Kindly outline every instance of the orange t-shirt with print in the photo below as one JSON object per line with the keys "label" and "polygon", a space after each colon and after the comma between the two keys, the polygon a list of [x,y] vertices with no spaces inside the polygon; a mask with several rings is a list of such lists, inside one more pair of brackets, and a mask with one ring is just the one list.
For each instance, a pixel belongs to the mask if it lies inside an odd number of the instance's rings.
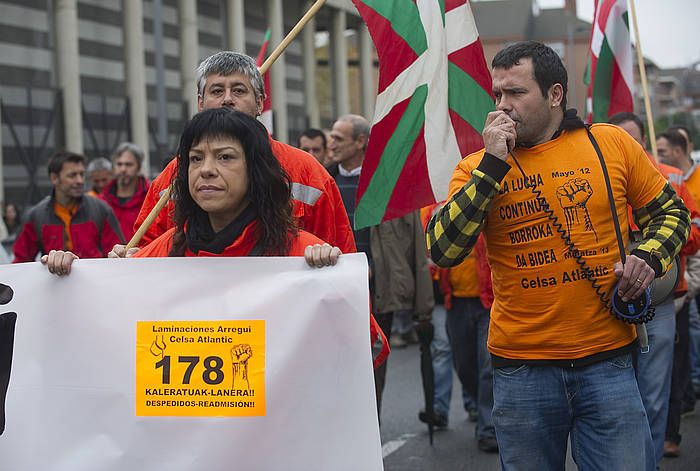
{"label": "orange t-shirt with print", "polygon": [[[495,300],[492,307],[488,346],[493,355],[511,359],[576,359],[626,346],[636,338],[633,327],[614,318],[594,290],[588,276],[578,265],[557,230],[556,224],[546,215],[544,202],[531,190],[533,185],[547,202],[562,230],[568,234],[608,299],[616,282],[613,266],[620,258],[603,172],[597,155],[584,129],[564,132],[557,138],[530,148],[516,148],[514,153],[527,178],[523,177],[512,156],[506,160],[511,167],[492,202],[483,227],[491,267]],[[605,158],[624,241],[628,235],[627,203],[636,209],[645,206],[660,194],[666,182],[650,162],[641,146],[616,126],[600,124],[591,128]],[[450,197],[465,185],[483,157],[483,150],[466,157],[459,163],[450,183]]]}

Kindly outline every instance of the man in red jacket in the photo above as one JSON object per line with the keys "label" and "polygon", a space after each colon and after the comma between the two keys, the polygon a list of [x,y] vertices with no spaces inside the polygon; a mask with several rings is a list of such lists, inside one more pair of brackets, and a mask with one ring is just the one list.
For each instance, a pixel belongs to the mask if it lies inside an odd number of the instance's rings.
{"label": "man in red jacket", "polygon": [[48,173],[54,188],[51,194],[29,210],[21,232],[14,245],[14,262],[30,262],[36,259],[37,254],[47,254],[52,250],[69,250],[82,258],[103,258],[114,244],[124,240],[114,213],[105,202],[96,198],[84,196],[85,156],[69,152],[58,152],[48,160]]}
{"label": "man in red jacket", "polygon": [[[343,253],[355,252],[353,233],[335,181],[317,160],[309,154],[293,147],[270,138],[273,152],[290,178],[293,201],[293,212],[301,228],[312,233],[329,244],[339,247]],[[206,58],[197,68],[198,111],[211,108],[226,107],[257,117],[261,114],[265,95],[262,78],[253,59],[246,55],[230,51],[223,51]],[[134,226],[136,231],[157,202],[161,194],[171,183],[176,168],[174,159],[152,183]],[[174,225],[171,218],[173,203],[169,203],[146,232],[139,245],[144,246]],[[123,248],[115,246],[115,253],[123,256]]]}
{"label": "man in red jacket", "polygon": [[145,199],[149,181],[140,173],[144,155],[142,149],[135,144],[128,142],[122,142],[113,153],[112,161],[115,178],[110,181],[100,196],[104,200],[109,204],[119,221],[122,232],[127,241],[134,235],[134,224]]}

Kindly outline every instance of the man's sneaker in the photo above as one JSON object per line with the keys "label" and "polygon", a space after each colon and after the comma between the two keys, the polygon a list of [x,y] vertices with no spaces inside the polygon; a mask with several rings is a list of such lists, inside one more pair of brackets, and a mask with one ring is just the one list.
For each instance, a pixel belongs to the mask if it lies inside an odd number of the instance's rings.
{"label": "man's sneaker", "polygon": [[497,441],[495,437],[483,437],[478,439],[478,446],[479,450],[489,453],[494,453],[498,452],[498,446]]}
{"label": "man's sneaker", "polygon": [[669,441],[664,441],[663,452],[663,457],[675,458],[679,457],[681,452],[679,444]]}
{"label": "man's sneaker", "polygon": [[478,410],[476,409],[477,408],[467,409],[468,419],[471,422],[477,422],[478,420]]}
{"label": "man's sneaker", "polygon": [[439,429],[443,429],[447,427],[448,423],[448,417],[444,414],[434,412],[431,418],[426,411],[419,411],[418,417],[420,421],[427,424],[431,424]]}

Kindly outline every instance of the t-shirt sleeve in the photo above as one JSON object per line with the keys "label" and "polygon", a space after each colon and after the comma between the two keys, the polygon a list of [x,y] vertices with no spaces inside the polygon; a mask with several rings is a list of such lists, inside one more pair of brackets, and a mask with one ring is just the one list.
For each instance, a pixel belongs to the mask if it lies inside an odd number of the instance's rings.
{"label": "t-shirt sleeve", "polygon": [[472,177],[473,167],[466,158],[461,161],[457,165],[450,180],[448,199],[449,199],[462,188]]}

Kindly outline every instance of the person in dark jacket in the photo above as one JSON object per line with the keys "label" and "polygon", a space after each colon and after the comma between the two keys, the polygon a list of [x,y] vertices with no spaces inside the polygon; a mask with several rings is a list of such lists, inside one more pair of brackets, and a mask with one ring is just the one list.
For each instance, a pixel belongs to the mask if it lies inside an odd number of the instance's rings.
{"label": "person in dark jacket", "polygon": [[53,155],[48,161],[48,171],[53,187],[52,193],[29,210],[21,232],[14,245],[14,263],[34,261],[39,253],[47,254],[52,250],[69,250],[83,258],[96,258],[105,257],[115,243],[123,243],[124,239],[117,220],[113,212],[105,202],[98,199],[84,196],[85,156],[75,153],[62,151]]}
{"label": "person in dark jacket", "polygon": [[[424,245],[424,233],[418,211],[378,225],[353,231],[358,252],[366,253],[370,270],[370,291],[374,313],[380,327],[390,341],[394,318],[405,318],[409,329],[413,328],[413,316],[420,321],[429,321],[434,304],[427,254]],[[337,119],[332,128],[329,146],[338,165],[337,172],[334,176],[349,218],[354,228],[355,205],[357,189],[370,131],[370,124],[364,117],[357,115],[345,115]],[[380,415],[387,366],[386,362],[375,370],[375,387],[378,415]]]}

